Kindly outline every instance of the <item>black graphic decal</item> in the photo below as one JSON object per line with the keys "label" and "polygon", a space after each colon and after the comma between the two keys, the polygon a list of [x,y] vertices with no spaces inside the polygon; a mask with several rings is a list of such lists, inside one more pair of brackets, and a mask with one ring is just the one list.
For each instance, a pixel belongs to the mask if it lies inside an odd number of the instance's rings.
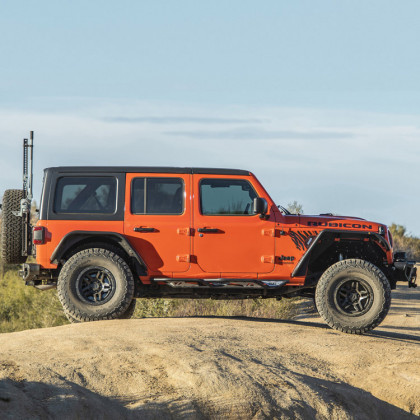
{"label": "black graphic decal", "polygon": [[309,248],[309,247],[312,242],[313,238],[314,238],[318,235],[318,231],[290,231],[290,236],[295,245],[297,249],[303,251]]}

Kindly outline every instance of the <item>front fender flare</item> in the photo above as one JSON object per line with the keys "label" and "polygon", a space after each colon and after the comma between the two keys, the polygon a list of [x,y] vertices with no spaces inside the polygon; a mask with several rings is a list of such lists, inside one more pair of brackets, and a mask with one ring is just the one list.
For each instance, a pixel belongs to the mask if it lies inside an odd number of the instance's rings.
{"label": "front fender flare", "polygon": [[326,229],[321,232],[311,244],[296,266],[291,275],[291,277],[298,277],[305,276],[311,255],[315,252],[321,252],[333,242],[336,238],[345,239],[353,239],[356,237],[362,239],[367,239],[376,241],[382,244],[387,251],[391,249],[389,244],[384,237],[383,237],[378,233],[373,232],[353,231],[342,230]]}

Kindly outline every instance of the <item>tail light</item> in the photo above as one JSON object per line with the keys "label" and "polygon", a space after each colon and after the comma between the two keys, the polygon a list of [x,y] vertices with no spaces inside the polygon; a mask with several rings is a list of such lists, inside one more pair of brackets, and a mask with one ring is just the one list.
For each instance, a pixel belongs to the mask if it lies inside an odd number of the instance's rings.
{"label": "tail light", "polygon": [[41,226],[35,226],[33,229],[33,244],[36,245],[40,245],[45,243],[45,228]]}

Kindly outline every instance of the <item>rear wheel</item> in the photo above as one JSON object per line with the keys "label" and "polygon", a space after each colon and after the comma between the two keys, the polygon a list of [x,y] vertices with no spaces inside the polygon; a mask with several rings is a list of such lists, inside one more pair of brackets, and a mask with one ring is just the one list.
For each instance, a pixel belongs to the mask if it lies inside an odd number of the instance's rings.
{"label": "rear wheel", "polygon": [[90,248],[79,252],[72,256],[64,265],[60,273],[57,285],[58,295],[66,315],[70,321],[80,322],[121,318],[129,313],[129,308],[133,301],[134,289],[134,279],[131,271],[124,259],[113,252],[102,248]]}
{"label": "rear wheel", "polygon": [[23,190],[6,190],[3,197],[2,207],[1,230],[1,258],[3,263],[10,264],[20,264],[26,262],[26,257],[22,256],[23,224],[22,217],[17,216],[13,213],[20,210],[21,201],[24,197],[24,193]]}
{"label": "rear wheel", "polygon": [[338,262],[332,266],[323,274],[318,283],[315,296],[316,306],[321,317],[333,328],[347,333],[360,334],[371,330],[380,324],[388,313],[391,302],[391,290],[388,280],[379,268],[367,261],[355,259],[350,259]]}

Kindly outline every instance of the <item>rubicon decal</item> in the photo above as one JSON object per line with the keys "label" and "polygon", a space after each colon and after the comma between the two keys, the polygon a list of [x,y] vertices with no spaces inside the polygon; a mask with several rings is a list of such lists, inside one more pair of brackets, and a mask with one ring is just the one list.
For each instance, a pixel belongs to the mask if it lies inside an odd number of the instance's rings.
{"label": "rubicon decal", "polygon": [[373,226],[369,224],[357,223],[352,223],[324,222],[314,221],[310,221],[306,224],[309,226],[318,227],[329,227],[336,228],[340,227],[346,228],[361,229],[372,230]]}
{"label": "rubicon decal", "polygon": [[303,251],[307,249],[311,243],[314,237],[318,235],[318,231],[290,231],[290,236],[295,245],[297,249]]}

